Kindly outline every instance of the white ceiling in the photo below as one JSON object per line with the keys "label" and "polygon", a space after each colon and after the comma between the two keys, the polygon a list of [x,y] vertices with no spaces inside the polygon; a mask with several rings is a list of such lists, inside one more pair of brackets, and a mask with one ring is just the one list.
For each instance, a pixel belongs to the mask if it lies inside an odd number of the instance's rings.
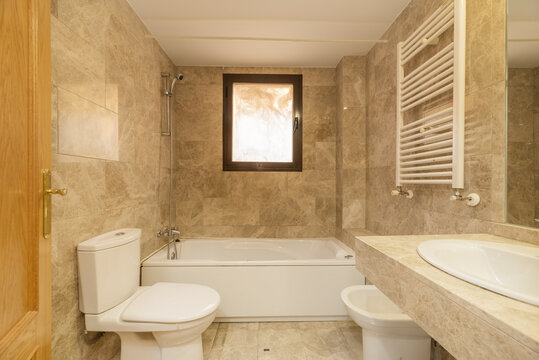
{"label": "white ceiling", "polygon": [[[507,35],[508,39],[508,63],[510,68],[534,68],[539,66],[539,36],[539,0],[509,0],[508,3]],[[510,41],[515,39],[532,39],[536,41]]]}
{"label": "white ceiling", "polygon": [[325,66],[334,67],[344,55],[364,55],[374,46],[373,42],[302,42],[280,41],[183,39],[173,38],[178,36],[213,37],[244,37],[294,39],[340,40],[378,40],[393,21],[408,4],[411,0],[208,0],[128,0],[132,7],[176,65],[257,66]]}

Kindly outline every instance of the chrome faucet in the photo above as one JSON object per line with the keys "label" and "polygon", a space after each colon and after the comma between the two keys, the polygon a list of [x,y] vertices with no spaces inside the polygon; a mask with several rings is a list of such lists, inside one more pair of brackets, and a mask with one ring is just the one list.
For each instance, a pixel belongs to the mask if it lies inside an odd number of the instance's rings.
{"label": "chrome faucet", "polygon": [[[181,233],[176,226],[170,228],[170,230],[168,226],[164,226],[163,228],[158,230],[156,234],[158,238],[162,237],[162,236],[167,238],[167,259],[177,259],[179,256],[177,247],[176,242],[179,242],[179,237]],[[171,251],[171,242],[174,246],[174,251]]]}
{"label": "chrome faucet", "polygon": [[164,226],[163,228],[158,230],[156,235],[157,235],[158,238],[162,236],[167,237],[171,236],[170,235],[169,229],[168,226]]}
{"label": "chrome faucet", "polygon": [[171,232],[173,239],[180,236],[181,234],[181,232],[176,228],[178,227],[173,227],[171,230]]}

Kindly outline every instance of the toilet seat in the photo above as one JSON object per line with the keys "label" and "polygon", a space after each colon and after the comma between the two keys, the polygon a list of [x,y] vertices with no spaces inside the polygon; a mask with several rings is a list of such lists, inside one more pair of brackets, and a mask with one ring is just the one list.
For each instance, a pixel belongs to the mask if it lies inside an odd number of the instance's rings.
{"label": "toilet seat", "polygon": [[[163,317],[150,317],[150,315],[144,315],[143,311],[137,305],[132,308],[133,317],[128,317],[133,319],[138,318],[147,319],[144,321],[128,321],[123,318],[124,313],[134,300],[151,289],[155,286],[143,287],[139,287],[133,295],[117,306],[100,314],[85,314],[86,330],[90,331],[125,332],[150,332],[173,331],[185,329],[193,327],[215,312],[220,301],[220,297],[216,291],[201,285],[187,284],[170,284],[173,285],[185,285],[173,291],[175,296],[166,295],[166,297],[174,298],[181,294],[183,298],[190,298],[189,290],[196,286],[211,290],[214,294],[210,292],[202,292],[205,297],[200,299],[201,307],[199,312],[195,315],[191,316],[191,320],[186,320],[175,322],[157,322]],[[163,289],[171,289],[167,286],[158,286],[154,292],[163,296]],[[159,307],[159,299],[155,299],[154,306]],[[167,309],[162,305],[161,311],[165,312]],[[179,319],[178,315],[182,312],[177,312],[175,319]],[[150,319],[157,319],[150,323]],[[217,295],[216,301],[213,295]],[[158,283],[161,284],[169,284],[167,283]]]}
{"label": "toilet seat", "polygon": [[198,319],[206,316],[214,312],[217,308],[220,298],[218,293],[211,288],[202,285],[192,284],[170,283],[156,283],[143,292],[134,297],[128,305],[123,311],[121,317],[122,321],[135,322],[158,323],[164,323],[168,324],[186,322]]}

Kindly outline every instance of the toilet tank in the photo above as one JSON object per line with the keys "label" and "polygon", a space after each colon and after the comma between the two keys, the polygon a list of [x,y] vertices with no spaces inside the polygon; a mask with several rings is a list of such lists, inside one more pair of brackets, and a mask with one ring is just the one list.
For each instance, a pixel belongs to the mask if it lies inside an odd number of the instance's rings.
{"label": "toilet tank", "polygon": [[80,243],[77,248],[79,276],[79,305],[80,311],[86,314],[99,314],[112,308],[124,301],[136,291],[139,285],[140,267],[140,247],[141,229],[126,228],[109,232]]}

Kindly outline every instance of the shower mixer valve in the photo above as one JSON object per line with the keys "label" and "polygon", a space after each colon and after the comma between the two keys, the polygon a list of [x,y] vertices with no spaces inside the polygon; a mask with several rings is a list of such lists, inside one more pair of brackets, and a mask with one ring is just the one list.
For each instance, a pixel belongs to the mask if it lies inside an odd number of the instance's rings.
{"label": "shower mixer valve", "polygon": [[162,236],[164,237],[168,237],[170,236],[170,232],[168,226],[164,226],[163,228],[158,230],[156,234],[158,238]]}

